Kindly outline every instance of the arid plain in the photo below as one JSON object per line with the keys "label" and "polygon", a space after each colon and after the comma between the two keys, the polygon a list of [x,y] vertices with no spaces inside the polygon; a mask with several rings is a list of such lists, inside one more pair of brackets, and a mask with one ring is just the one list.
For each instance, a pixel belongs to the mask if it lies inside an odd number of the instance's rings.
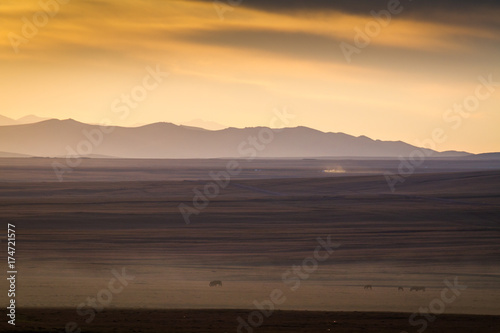
{"label": "arid plain", "polygon": [[[0,215],[3,221],[17,226],[16,256],[18,271],[18,323],[14,331],[63,331],[66,322],[75,322],[85,332],[123,331],[123,325],[138,332],[153,332],[170,319],[173,332],[237,332],[240,317],[247,321],[252,312],[273,298],[273,291],[281,291],[280,303],[272,303],[275,310],[255,331],[270,332],[336,332],[415,332],[424,325],[411,325],[409,317],[422,309],[444,304],[443,314],[428,322],[427,332],[477,332],[498,332],[500,325],[500,164],[496,161],[430,160],[391,191],[383,175],[386,171],[397,172],[399,160],[273,160],[239,161],[242,170],[191,216],[189,225],[179,210],[179,204],[193,206],[193,197],[214,181],[209,174],[223,172],[228,160],[127,160],[87,159],[58,183],[51,166],[52,159],[0,159]],[[80,314],[89,306],[77,308],[90,297],[102,296],[118,272],[130,277],[94,317]],[[316,256],[315,249],[329,240],[335,245],[330,252],[322,247],[322,260],[306,260]],[[222,287],[208,287],[211,280],[222,280]],[[409,291],[414,286],[424,286],[426,291]],[[451,284],[461,286],[456,290],[447,289]],[[182,321],[188,315],[200,319]],[[4,279],[1,286],[4,291],[7,285]]]}

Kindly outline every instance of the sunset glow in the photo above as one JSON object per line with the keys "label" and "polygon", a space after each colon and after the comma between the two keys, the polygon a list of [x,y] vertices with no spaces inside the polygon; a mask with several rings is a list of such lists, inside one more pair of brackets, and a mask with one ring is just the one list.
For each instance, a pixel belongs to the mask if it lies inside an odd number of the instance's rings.
{"label": "sunset glow", "polygon": [[[293,126],[303,125],[324,131],[339,132],[385,140],[400,140],[413,144],[430,137],[434,128],[442,128],[448,137],[436,150],[463,150],[476,153],[500,150],[500,100],[499,85],[468,114],[458,126],[444,116],[450,108],[474,94],[481,77],[500,83],[500,28],[497,22],[500,12],[497,6],[472,8],[455,6],[453,12],[424,3],[400,4],[399,13],[391,16],[390,22],[377,21],[369,12],[387,10],[387,2],[378,2],[360,10],[327,4],[309,8],[259,5],[247,0],[236,6],[225,5],[222,17],[212,1],[109,1],[30,1],[3,1],[0,5],[2,20],[0,47],[0,86],[3,115],[15,119],[31,114],[62,119],[70,118],[89,123],[98,123],[106,117],[119,125],[130,126],[162,121],[180,124],[199,119],[233,127],[268,126],[274,106],[287,106],[296,116]],[[142,81],[148,67],[158,66],[170,76],[126,117],[120,117],[112,108],[113,101]],[[356,34],[375,22],[380,27],[369,43],[347,61],[340,46],[342,42],[354,45]]]}

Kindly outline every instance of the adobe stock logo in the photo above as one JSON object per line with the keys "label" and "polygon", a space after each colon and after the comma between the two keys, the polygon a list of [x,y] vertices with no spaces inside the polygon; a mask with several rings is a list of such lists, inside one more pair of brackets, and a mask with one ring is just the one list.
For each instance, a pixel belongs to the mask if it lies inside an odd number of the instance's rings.
{"label": "adobe stock logo", "polygon": [[209,176],[212,181],[207,183],[201,188],[196,187],[193,190],[194,195],[192,199],[192,204],[188,203],[179,203],[178,208],[183,217],[184,222],[188,225],[191,223],[191,215],[197,216],[205,209],[209,206],[210,202],[218,196],[230,183],[231,179],[239,175],[242,170],[242,163],[241,159],[252,161],[274,141],[276,133],[282,131],[282,127],[287,126],[294,117],[296,116],[287,112],[286,107],[281,110],[276,109],[268,127],[262,127],[255,135],[251,135],[237,145],[237,150],[240,156],[239,159],[234,159],[227,162],[224,170],[216,172],[210,171]]}
{"label": "adobe stock logo", "polygon": [[394,193],[397,185],[405,182],[407,178],[414,174],[434,152],[438,150],[439,146],[443,144],[448,140],[450,132],[458,130],[462,126],[463,121],[479,110],[482,103],[492,97],[500,85],[500,82],[494,81],[492,73],[487,76],[478,76],[478,83],[473,93],[468,95],[460,102],[455,103],[443,113],[442,118],[444,122],[441,126],[434,127],[427,139],[415,141],[416,148],[406,157],[399,155],[398,160],[400,161],[396,174],[388,171],[383,174],[392,193]]}
{"label": "adobe stock logo", "polygon": [[303,259],[300,265],[294,265],[282,274],[282,282],[289,288],[276,288],[271,291],[268,298],[262,301],[254,300],[253,303],[257,310],[250,312],[246,318],[239,316],[237,318],[238,325],[236,331],[238,333],[253,333],[264,324],[265,320],[271,316],[277,308],[277,306],[284,304],[287,300],[287,294],[296,292],[304,281],[308,280],[313,273],[317,271],[319,265],[329,259],[332,254],[340,247],[340,243],[333,242],[330,234],[325,238],[317,237],[317,241],[318,245],[314,248],[312,255]]}
{"label": "adobe stock logo", "polygon": [[393,16],[400,14],[404,8],[399,0],[389,0],[387,4],[387,9],[380,10],[379,12],[372,10],[369,14],[374,18],[366,23],[362,29],[357,26],[354,29],[355,35],[353,39],[354,45],[346,42],[341,42],[339,46],[348,64],[352,62],[352,56],[355,54],[360,54],[362,50],[369,46],[374,38],[378,37],[381,33],[383,29],[388,27],[392,20]]}
{"label": "adobe stock logo", "polygon": [[22,45],[27,43],[38,35],[40,29],[44,28],[49,23],[51,18],[55,17],[59,13],[61,5],[69,4],[70,0],[40,0],[38,4],[41,10],[36,12],[32,15],[31,20],[25,16],[21,18],[23,24],[21,28],[21,35],[13,32],[8,33],[7,37],[15,53],[18,54],[20,51],[19,47]]}
{"label": "adobe stock logo", "polygon": [[[110,125],[111,120],[107,118],[103,118],[100,122],[100,126],[81,129],[82,139],[75,145],[67,145],[65,149],[66,153],[65,159],[61,161],[55,161],[51,164],[55,174],[59,182],[63,182],[65,174],[71,173],[83,162],[83,158],[92,154],[103,144],[107,136],[115,130],[114,126]],[[155,69],[149,66],[145,68],[147,73],[143,78],[140,84],[135,85],[128,93],[123,93],[111,103],[111,112],[123,120],[129,117],[132,109],[137,109],[140,105],[149,95],[153,91],[159,87],[160,85],[170,74],[161,70],[158,64]]]}
{"label": "adobe stock logo", "polygon": [[[84,317],[89,316],[83,321],[87,324],[93,323],[97,313],[102,312],[113,300],[115,295],[121,294],[129,284],[129,281],[134,281],[135,276],[126,273],[125,267],[120,272],[114,269],[110,272],[114,275],[108,282],[107,286],[98,291],[94,297],[87,297],[86,301],[79,304],[76,309],[76,312],[79,316]],[[82,330],[79,324],[75,322],[68,322],[65,326],[64,333],[80,333]]]}
{"label": "adobe stock logo", "polygon": [[[463,291],[467,289],[467,285],[461,284],[458,281],[458,277],[455,277],[452,284],[449,280],[443,280],[446,287],[442,289],[439,296],[430,301],[427,307],[420,307],[418,312],[413,313],[409,318],[409,324],[413,327],[419,327],[416,332],[423,333],[428,328],[429,324],[434,322],[437,318],[437,316],[444,313],[447,307],[448,307],[460,297]],[[410,333],[406,331],[402,331],[399,333]]]}

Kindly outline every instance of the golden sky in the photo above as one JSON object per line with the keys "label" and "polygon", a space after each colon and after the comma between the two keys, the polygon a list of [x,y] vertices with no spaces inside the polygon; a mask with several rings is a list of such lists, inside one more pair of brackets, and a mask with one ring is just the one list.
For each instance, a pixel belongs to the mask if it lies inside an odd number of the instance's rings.
{"label": "golden sky", "polygon": [[[415,1],[410,6],[402,1],[388,24],[377,23],[369,11],[387,10],[388,1],[358,2],[364,6],[348,6],[346,1],[290,1],[296,6],[285,6],[282,2],[244,0],[240,1],[80,0],[3,0],[0,4],[1,26],[0,55],[0,96],[2,103],[0,114],[15,119],[31,114],[62,119],[70,118],[89,123],[98,123],[106,117],[116,124],[128,126],[163,121],[179,124],[198,119],[235,127],[268,126],[275,107],[285,107],[295,115],[291,126],[306,126],[325,131],[338,132],[384,140],[400,140],[413,144],[432,137],[433,129],[442,128],[448,138],[436,146],[437,150],[464,150],[477,153],[500,150],[500,85],[478,88],[482,83],[478,78],[500,82],[500,7],[489,1],[481,5],[460,7],[466,1],[444,2],[439,8]],[[170,73],[160,84],[124,116],[113,108],[114,102],[143,83],[148,67]],[[372,28],[369,45],[362,47],[347,61],[340,46],[355,45],[356,31],[363,31],[368,27]]]}

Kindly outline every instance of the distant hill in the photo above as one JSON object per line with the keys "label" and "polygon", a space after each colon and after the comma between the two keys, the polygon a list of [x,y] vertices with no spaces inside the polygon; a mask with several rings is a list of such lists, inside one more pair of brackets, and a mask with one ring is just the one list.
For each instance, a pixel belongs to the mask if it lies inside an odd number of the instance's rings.
{"label": "distant hill", "polygon": [[44,118],[33,115],[29,115],[18,119],[17,120],[13,119],[0,115],[0,126],[8,126],[12,125],[29,124],[34,123],[46,120],[50,119],[48,118]]}
{"label": "distant hill", "polygon": [[490,160],[500,160],[500,153],[482,153],[484,154],[479,154],[470,156],[469,158],[477,159]]}
{"label": "distant hill", "polygon": [[22,158],[33,157],[29,155],[28,155],[13,153],[5,152],[1,152],[0,150],[0,158]]}
{"label": "distant hill", "polygon": [[[129,128],[125,127],[115,127],[112,133],[102,135],[102,141],[98,134],[93,139],[93,144],[84,133],[102,133],[99,126],[86,124],[71,120],[57,120],[53,119],[32,124],[0,126],[0,150],[20,154],[45,157],[65,156],[71,154],[90,156],[112,156],[120,158],[246,158],[253,156],[264,158],[279,158],[294,157],[298,158],[327,157],[389,157],[408,156],[419,148],[400,141],[387,141],[373,140],[364,136],[356,137],[342,133],[326,133],[306,127],[285,128],[276,132],[264,127],[244,128],[245,129],[231,128],[215,131],[211,131],[193,127],[179,126],[169,123],[156,123],[140,127]],[[421,148],[427,153],[433,153],[432,157],[469,156],[466,152],[449,152],[439,153]]]}
{"label": "distant hill", "polygon": [[211,130],[221,130],[223,129],[228,127],[215,122],[205,121],[200,119],[196,119],[180,124],[189,127],[196,127]]}
{"label": "distant hill", "polygon": [[18,124],[16,120],[0,115],[0,126],[5,126]]}
{"label": "distant hill", "polygon": [[35,123],[51,119],[49,118],[43,117],[39,117],[35,115],[30,115],[23,117],[16,120],[18,124],[28,124]]}

